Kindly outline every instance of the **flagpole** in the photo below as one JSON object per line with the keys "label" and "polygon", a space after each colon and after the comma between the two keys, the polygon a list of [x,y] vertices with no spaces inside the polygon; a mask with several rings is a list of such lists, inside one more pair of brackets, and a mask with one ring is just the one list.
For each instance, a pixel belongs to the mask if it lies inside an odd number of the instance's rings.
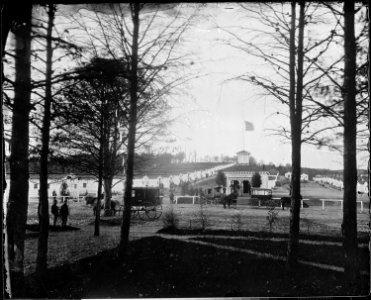
{"label": "flagpole", "polygon": [[245,151],[246,150],[245,147],[246,146],[245,143],[245,130],[244,128],[242,132],[243,134],[243,150]]}

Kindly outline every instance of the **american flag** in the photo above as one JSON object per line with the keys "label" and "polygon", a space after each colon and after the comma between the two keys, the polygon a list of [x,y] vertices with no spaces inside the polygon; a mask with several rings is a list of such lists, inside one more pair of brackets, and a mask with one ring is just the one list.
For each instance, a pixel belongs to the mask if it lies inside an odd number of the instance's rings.
{"label": "american flag", "polygon": [[245,131],[254,131],[254,124],[250,122],[246,121],[245,122]]}

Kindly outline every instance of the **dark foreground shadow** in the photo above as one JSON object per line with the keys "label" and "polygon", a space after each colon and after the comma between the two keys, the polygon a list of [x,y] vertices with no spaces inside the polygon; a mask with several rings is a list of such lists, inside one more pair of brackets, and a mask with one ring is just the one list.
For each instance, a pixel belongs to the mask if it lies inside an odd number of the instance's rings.
{"label": "dark foreground shadow", "polygon": [[[185,297],[269,297],[340,296],[349,295],[349,290],[344,275],[338,272],[301,265],[294,271],[288,274],[284,262],[265,258],[261,258],[248,254],[207,245],[203,245],[182,241],[165,239],[158,237],[150,237],[131,242],[129,247],[127,263],[123,266],[116,261],[116,248],[81,260],[75,263],[63,265],[49,270],[44,283],[47,291],[47,298],[129,298],[148,297],[152,298]],[[369,290],[369,276],[363,276],[359,283],[357,295],[367,295]],[[265,250],[270,249],[274,252],[274,245],[264,245]],[[28,295],[34,299],[38,295]],[[234,247],[247,246],[234,244]]]}

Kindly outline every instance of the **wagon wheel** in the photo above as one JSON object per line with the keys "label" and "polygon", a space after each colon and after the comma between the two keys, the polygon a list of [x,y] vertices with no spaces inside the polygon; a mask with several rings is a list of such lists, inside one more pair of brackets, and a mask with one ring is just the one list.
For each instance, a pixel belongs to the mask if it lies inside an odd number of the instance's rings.
{"label": "wagon wheel", "polygon": [[158,205],[151,203],[145,202],[147,203],[143,203],[143,208],[139,211],[139,215],[142,220],[154,220],[159,218],[162,214],[162,205]]}
{"label": "wagon wheel", "polygon": [[131,215],[131,219],[132,218],[137,215],[140,217],[140,212],[137,207],[131,207],[131,212],[130,210]]}
{"label": "wagon wheel", "polygon": [[146,220],[148,219],[147,214],[147,207],[143,206],[142,206],[135,211],[137,212],[140,219],[142,220]]}
{"label": "wagon wheel", "polygon": [[161,217],[162,213],[162,206],[161,204],[157,204],[156,207],[156,215],[155,219],[157,219]]}

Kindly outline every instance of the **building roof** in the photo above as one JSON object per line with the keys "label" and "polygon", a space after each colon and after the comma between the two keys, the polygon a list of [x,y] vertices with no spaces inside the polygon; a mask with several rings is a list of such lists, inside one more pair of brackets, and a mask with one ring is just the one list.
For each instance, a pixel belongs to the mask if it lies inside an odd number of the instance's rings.
{"label": "building roof", "polygon": [[234,165],[229,167],[222,170],[224,172],[264,172],[269,173],[261,168],[263,167],[261,166],[252,166],[248,164],[236,164]]}
{"label": "building roof", "polygon": [[139,170],[134,170],[134,174],[136,178],[140,178],[146,175],[150,178],[156,178],[160,176],[163,177],[167,177],[171,175],[174,176],[174,175],[185,174],[191,173],[197,171],[205,171],[209,169],[227,164],[228,163],[222,162],[199,162],[195,163],[183,163],[175,164],[177,163],[168,164],[161,166],[153,166],[142,168]]}
{"label": "building roof", "polygon": [[[52,174],[48,174],[48,179],[51,180],[61,180],[65,179],[69,176],[73,179],[83,180],[90,179],[97,179],[97,177],[91,174],[82,174],[84,173],[78,174],[54,173]],[[30,173],[29,175],[29,179],[32,180],[39,180],[40,176],[40,174],[38,173]],[[120,175],[116,175],[113,177],[118,178],[124,178],[124,176]],[[7,173],[6,176],[7,179],[9,179],[11,174]]]}
{"label": "building roof", "polygon": [[242,150],[238,152],[236,153],[238,154],[250,154],[248,151]]}

